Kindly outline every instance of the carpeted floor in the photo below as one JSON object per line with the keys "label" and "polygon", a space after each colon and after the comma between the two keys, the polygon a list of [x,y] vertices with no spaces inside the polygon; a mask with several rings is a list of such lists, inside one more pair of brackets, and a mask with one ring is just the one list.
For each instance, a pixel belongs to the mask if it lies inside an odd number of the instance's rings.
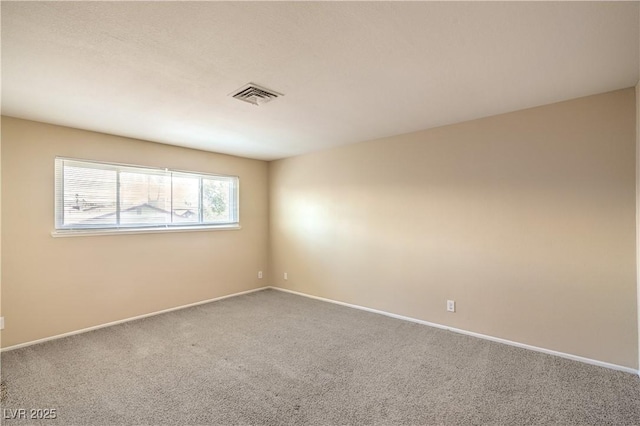
{"label": "carpeted floor", "polygon": [[33,420],[6,420],[17,409],[56,409],[57,419],[45,423],[63,425],[177,424],[256,425],[307,424],[464,425],[477,424],[640,425],[640,379],[633,375],[601,368],[281,292],[266,290],[20,349],[2,354],[2,374],[7,386],[7,398],[3,406],[4,425],[34,424]]}

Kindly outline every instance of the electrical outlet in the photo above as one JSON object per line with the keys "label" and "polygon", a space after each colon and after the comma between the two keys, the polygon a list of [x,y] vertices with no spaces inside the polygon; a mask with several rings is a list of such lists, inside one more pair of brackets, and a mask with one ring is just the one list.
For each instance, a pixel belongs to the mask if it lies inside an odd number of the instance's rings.
{"label": "electrical outlet", "polygon": [[450,312],[455,312],[455,301],[453,300],[447,300],[447,311]]}
{"label": "electrical outlet", "polygon": [[263,273],[262,271],[258,271],[258,278],[261,279],[263,278]]}
{"label": "electrical outlet", "polygon": [[0,317],[0,330],[3,330],[4,328],[4,317]]}
{"label": "electrical outlet", "polygon": [[288,273],[286,272],[284,272],[284,280],[288,280]]}

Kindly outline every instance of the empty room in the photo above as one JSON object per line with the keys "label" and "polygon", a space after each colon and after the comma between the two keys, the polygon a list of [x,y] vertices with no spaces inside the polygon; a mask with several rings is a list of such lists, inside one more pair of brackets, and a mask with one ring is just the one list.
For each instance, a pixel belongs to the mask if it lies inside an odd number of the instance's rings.
{"label": "empty room", "polygon": [[640,314],[638,245],[640,113],[640,2],[43,2],[1,1],[0,276],[0,423],[10,425],[640,425]]}

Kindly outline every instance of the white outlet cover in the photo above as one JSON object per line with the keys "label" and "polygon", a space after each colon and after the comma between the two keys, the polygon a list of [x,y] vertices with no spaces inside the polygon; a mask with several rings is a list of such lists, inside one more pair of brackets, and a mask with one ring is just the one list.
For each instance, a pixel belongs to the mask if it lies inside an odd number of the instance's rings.
{"label": "white outlet cover", "polygon": [[447,311],[451,312],[455,312],[455,301],[451,300],[447,300]]}
{"label": "white outlet cover", "polygon": [[263,273],[264,272],[260,271],[258,273],[258,278],[261,279],[263,278]]}
{"label": "white outlet cover", "polygon": [[284,275],[284,280],[288,280],[288,273],[285,272]]}

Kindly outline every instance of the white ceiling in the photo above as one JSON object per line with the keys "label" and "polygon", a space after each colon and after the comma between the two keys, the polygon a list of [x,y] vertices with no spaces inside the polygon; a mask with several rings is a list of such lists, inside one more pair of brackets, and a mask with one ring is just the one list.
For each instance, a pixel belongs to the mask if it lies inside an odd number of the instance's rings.
{"label": "white ceiling", "polygon": [[[639,78],[639,2],[546,3],[334,2],[2,2],[2,114],[170,144],[267,160],[299,154],[333,146],[399,134],[636,85]],[[227,95],[250,81],[286,95],[258,108]]]}

